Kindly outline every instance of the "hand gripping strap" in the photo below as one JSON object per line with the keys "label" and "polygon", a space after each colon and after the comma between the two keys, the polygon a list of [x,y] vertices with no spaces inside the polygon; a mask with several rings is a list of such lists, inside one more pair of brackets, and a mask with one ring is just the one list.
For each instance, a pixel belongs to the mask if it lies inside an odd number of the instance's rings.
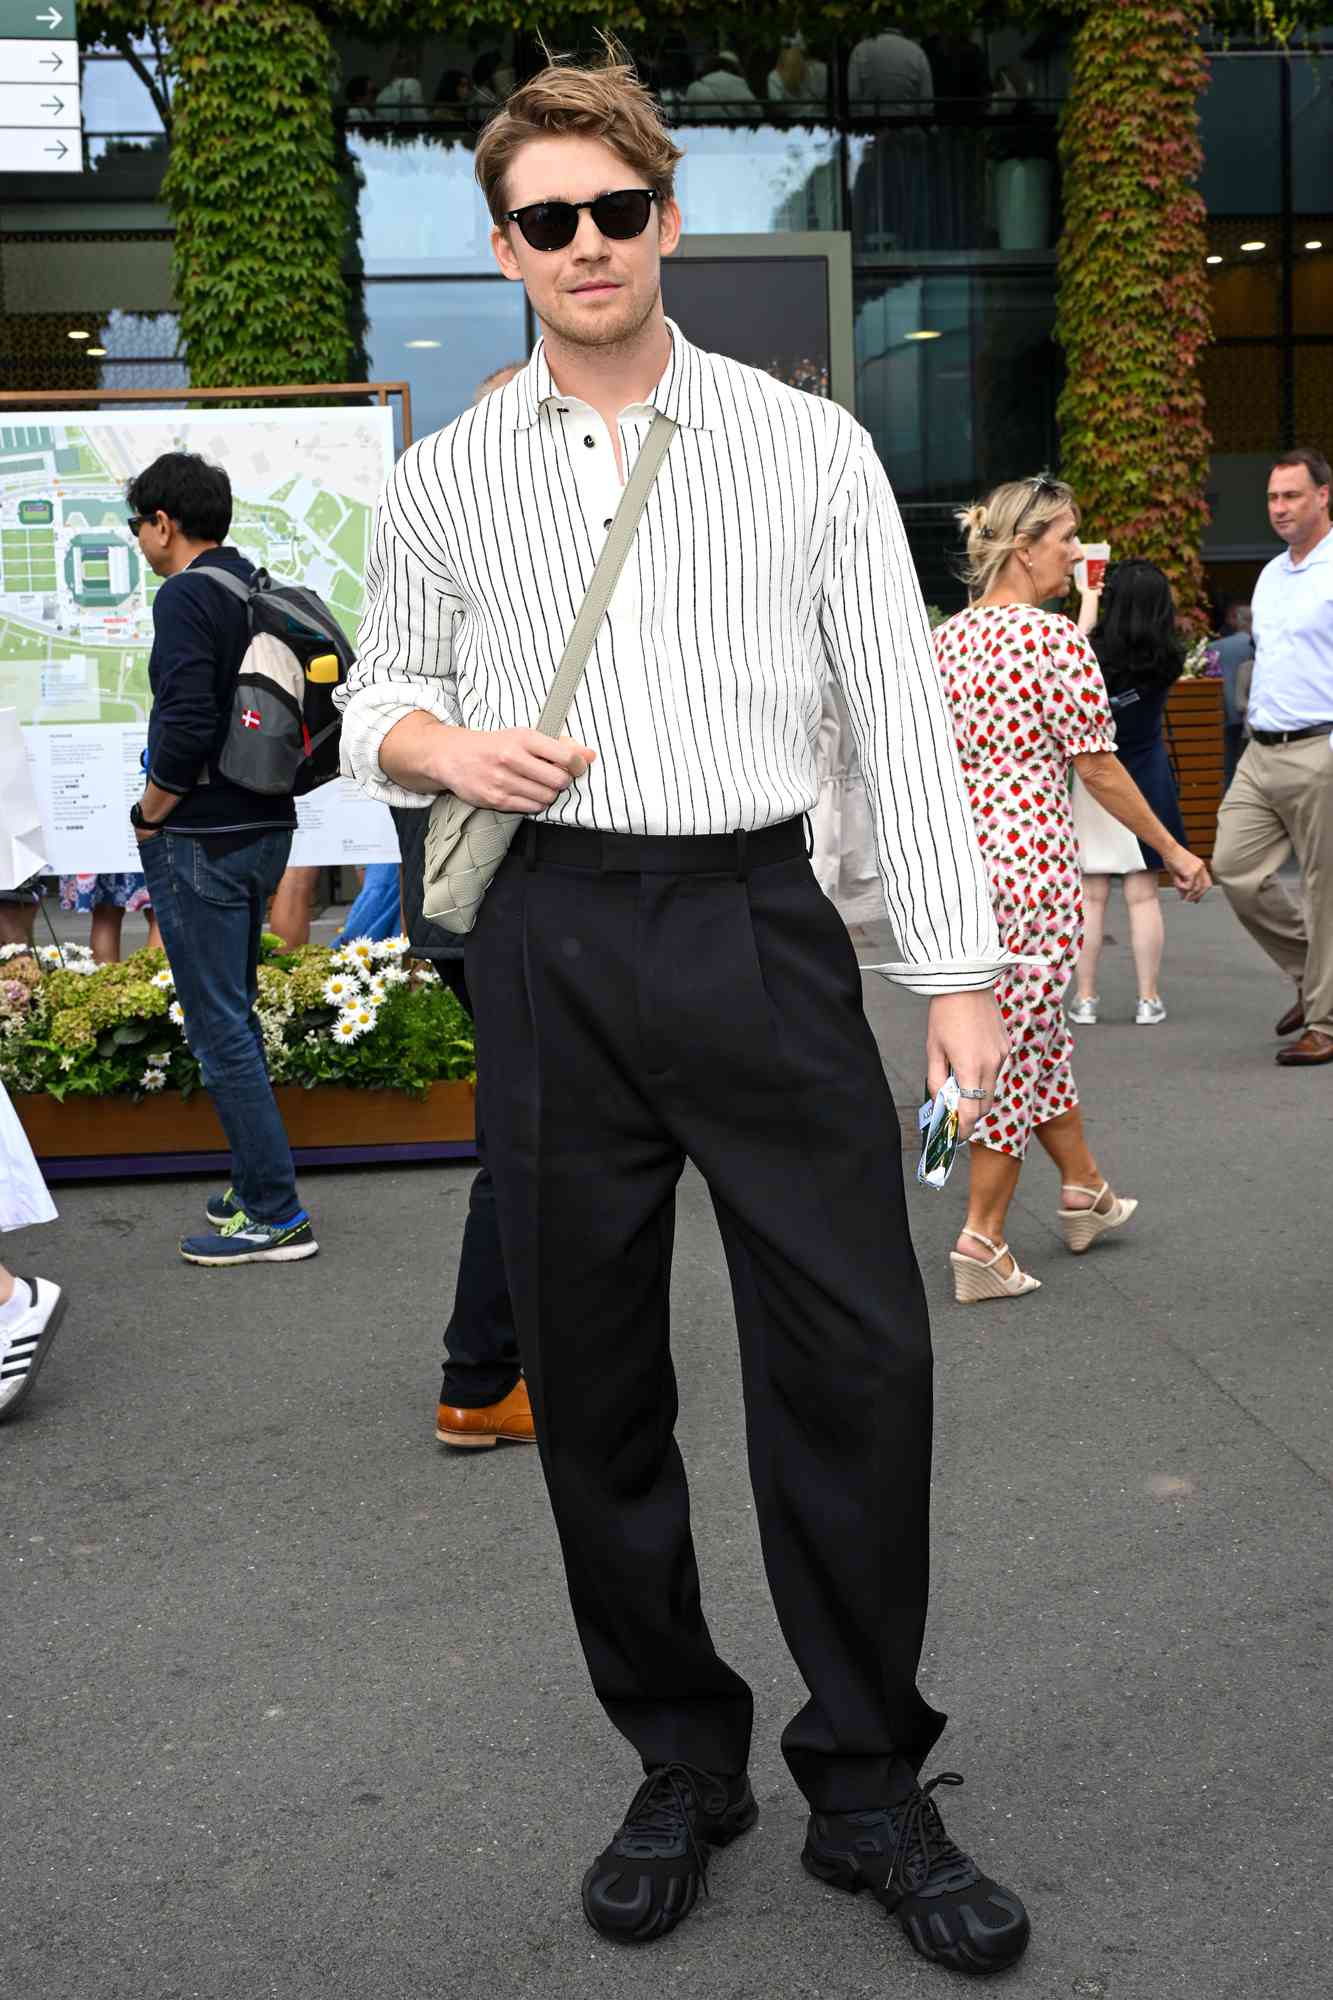
{"label": "hand gripping strap", "polygon": [[[432,804],[425,845],[423,915],[458,935],[472,930],[484,892],[501,864],[523,815],[474,806],[445,791]],[[557,738],[564,727],[594,642],[635,535],[654,478],[678,426],[660,411],[656,416],[626,486],[536,726],[540,732]]]}

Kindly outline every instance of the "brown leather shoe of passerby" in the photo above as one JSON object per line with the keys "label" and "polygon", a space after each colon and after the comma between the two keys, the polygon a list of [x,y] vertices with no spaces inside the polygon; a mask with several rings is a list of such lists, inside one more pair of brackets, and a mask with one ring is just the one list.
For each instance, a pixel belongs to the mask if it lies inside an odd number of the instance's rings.
{"label": "brown leather shoe of passerby", "polygon": [[1275,1024],[1274,1032],[1279,1037],[1285,1037],[1296,1033],[1304,1027],[1304,1013],[1303,996],[1298,988],[1296,999]]}
{"label": "brown leather shoe of passerby", "polygon": [[474,1408],[458,1408],[441,1403],[437,1410],[436,1436],[442,1442],[458,1448],[475,1449],[493,1448],[498,1442],[535,1443],[535,1431],[526,1383],[521,1377],[513,1390],[496,1404]]}
{"label": "brown leather shoe of passerby", "polygon": [[1275,1059],[1280,1066],[1309,1066],[1333,1062],[1333,1036],[1316,1029],[1307,1029],[1295,1043],[1289,1043],[1277,1052]]}

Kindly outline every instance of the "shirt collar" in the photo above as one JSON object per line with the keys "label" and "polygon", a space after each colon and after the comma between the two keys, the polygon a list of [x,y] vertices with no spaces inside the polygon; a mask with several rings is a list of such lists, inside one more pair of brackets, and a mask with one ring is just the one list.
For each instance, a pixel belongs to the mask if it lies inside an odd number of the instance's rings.
{"label": "shirt collar", "polygon": [[[683,427],[707,430],[721,428],[721,405],[715,378],[716,358],[689,342],[675,323],[667,319],[673,347],[665,371],[644,401]],[[527,365],[514,384],[519,392],[513,404],[513,421],[518,429],[531,429],[544,405],[558,405],[561,400],[547,361],[544,340],[539,340]]]}
{"label": "shirt collar", "polygon": [[1282,560],[1287,571],[1294,574],[1302,574],[1319,564],[1333,560],[1333,529],[1320,540],[1299,565],[1293,561],[1290,547]]}

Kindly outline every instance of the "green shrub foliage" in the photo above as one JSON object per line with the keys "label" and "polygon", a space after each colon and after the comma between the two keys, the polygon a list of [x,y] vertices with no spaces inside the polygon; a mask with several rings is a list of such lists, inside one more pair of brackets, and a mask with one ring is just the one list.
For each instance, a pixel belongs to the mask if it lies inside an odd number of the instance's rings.
{"label": "green shrub foliage", "polygon": [[1065,350],[1068,372],[1059,407],[1064,472],[1076,489],[1089,531],[1120,553],[1154,560],[1172,578],[1184,623],[1194,626],[1203,617],[1202,540],[1209,445],[1199,358],[1211,334],[1205,268],[1205,208],[1196,184],[1202,163],[1196,103],[1207,77],[1198,35],[1207,15],[1200,0],[1102,0],[1087,13],[1075,37],[1070,92],[1062,128],[1065,222],[1059,261],[1057,336]]}

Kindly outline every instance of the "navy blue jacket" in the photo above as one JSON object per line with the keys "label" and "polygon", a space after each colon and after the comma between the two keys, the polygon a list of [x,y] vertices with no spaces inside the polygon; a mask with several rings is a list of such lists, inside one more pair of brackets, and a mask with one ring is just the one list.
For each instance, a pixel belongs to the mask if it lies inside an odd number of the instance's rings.
{"label": "navy blue jacket", "polygon": [[205,550],[188,567],[163,581],[153,601],[154,640],[148,668],[153,701],[148,724],[147,770],[151,781],[180,798],[168,821],[172,832],[199,834],[295,827],[295,801],[257,794],[218,776],[213,766],[228,728],[237,674],[248,643],[248,622],[243,601],[194,573],[205,566],[219,566],[250,582],[255,567],[232,547]]}

